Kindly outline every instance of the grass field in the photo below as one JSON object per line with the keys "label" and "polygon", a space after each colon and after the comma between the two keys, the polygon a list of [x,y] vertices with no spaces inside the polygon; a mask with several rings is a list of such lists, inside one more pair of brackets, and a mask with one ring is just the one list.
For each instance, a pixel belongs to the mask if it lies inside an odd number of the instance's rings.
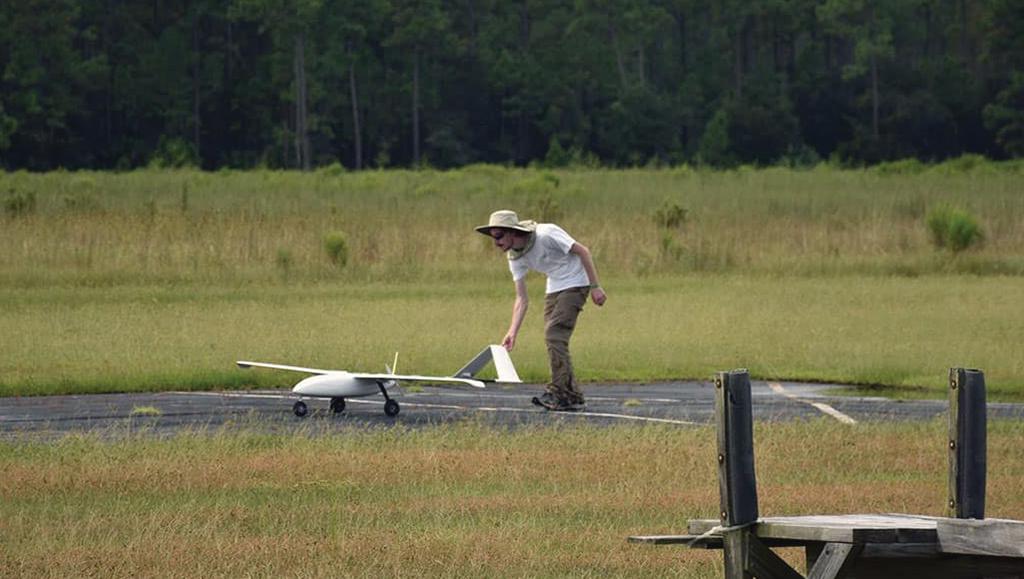
{"label": "grass field", "polygon": [[[1020,165],[987,163],[959,165],[954,162],[910,174],[879,169],[851,171],[820,167],[814,170],[767,169],[714,172],[694,169],[549,171],[479,166],[454,171],[320,172],[177,172],[0,174],[0,194],[6,195],[0,278],[6,285],[31,286],[54,283],[103,286],[151,281],[232,282],[273,279],[352,281],[460,280],[493,270],[495,257],[486,239],[471,232],[494,208],[510,207],[526,218],[557,221],[594,249],[601,267],[615,277],[660,276],[667,273],[726,272],[829,275],[835,273],[915,275],[933,273],[1023,274],[1024,266],[1024,199]],[[925,221],[929,209],[948,203],[973,212],[984,226],[985,244],[955,257],[932,249]],[[347,267],[339,268],[324,254],[323,236],[336,230],[344,233],[349,247]],[[32,198],[31,209],[15,210],[14,198]]]}
{"label": "grass field", "polygon": [[[500,432],[470,422],[418,431],[343,431],[330,437],[268,436],[236,432],[158,440],[143,436],[115,441],[73,437],[54,444],[0,442],[0,576],[427,576],[480,577],[523,576],[720,577],[720,552],[626,544],[629,534],[681,534],[689,518],[715,518],[718,503],[713,429],[657,427],[553,428]],[[760,425],[755,428],[761,515],[861,512],[900,512],[942,515],[946,489],[945,423],[846,425],[823,421]],[[1024,518],[1024,500],[1018,489],[1024,468],[1019,449],[1024,430],[1020,422],[990,423],[987,516]],[[784,554],[794,565],[803,562],[799,550]]]}
{"label": "grass field", "polygon": [[[755,377],[895,386],[899,396],[939,395],[949,365],[985,369],[994,399],[1024,399],[1024,364],[1017,345],[1024,337],[1024,200],[1021,165],[965,158],[932,167],[903,163],[862,170],[747,169],[717,173],[693,168],[547,171],[474,165],[457,171],[261,172],[0,173],[3,212],[0,241],[0,395],[284,385],[286,376],[238,373],[231,365],[238,358],[263,358],[299,364],[377,370],[399,350],[403,368],[446,373],[504,334],[511,307],[511,285],[502,259],[484,237],[471,232],[494,208],[513,207],[525,217],[556,220],[592,249],[611,301],[601,311],[590,305],[574,344],[582,377],[587,381],[704,378],[718,370],[747,366]],[[933,248],[925,221],[930,209],[947,203],[975,214],[984,231],[984,243],[957,254]],[[531,281],[534,308],[514,359],[528,381],[543,381],[546,373],[539,321],[542,279]],[[345,242],[333,260],[324,243],[332,233]]]}
{"label": "grass field", "polygon": [[[487,240],[471,231],[495,208],[516,208],[524,217],[558,221],[594,251],[610,301],[601,309],[588,305],[573,343],[577,366],[586,382],[706,378],[716,371],[747,366],[754,377],[885,385],[893,396],[943,396],[948,366],[983,368],[991,400],[1024,400],[1024,195],[1021,165],[964,158],[933,167],[901,162],[868,170],[776,169],[712,172],[690,168],[550,171],[479,166],[446,172],[175,172],[0,174],[0,396],[287,385],[294,375],[239,372],[232,363],[241,358],[376,371],[399,350],[401,371],[450,372],[506,330],[513,296],[506,267]],[[342,430],[331,436],[253,434],[243,422],[221,432],[198,432],[162,439],[139,429],[157,409],[136,406],[122,431],[50,441],[0,440],[0,577],[112,576],[521,576],[718,577],[720,553],[626,544],[627,535],[681,533],[688,518],[714,518],[718,505],[713,428],[655,427],[490,429],[470,421],[424,429]],[[755,425],[761,515],[884,512],[942,515],[946,491],[945,422],[846,425],[822,421]],[[988,517],[1023,518],[1021,422],[992,421],[988,427]],[[944,203],[969,211],[984,229],[984,243],[957,254],[932,247],[925,219]],[[542,279],[531,278],[532,309],[513,358],[526,381],[546,379],[540,312]],[[325,241],[343,239],[344,251],[331,256]],[[784,557],[799,565],[801,553],[784,549]]]}
{"label": "grass field", "polygon": [[[450,374],[488,343],[499,341],[508,323],[511,285],[498,274],[494,280],[454,285],[263,284],[233,288],[199,287],[36,288],[0,291],[0,352],[0,395],[234,387],[243,385],[286,386],[296,377],[287,373],[238,371],[233,361],[251,359],[378,372],[399,351],[399,368],[419,372]],[[1024,320],[1024,286],[1018,278],[969,276],[798,278],[705,275],[608,282],[610,301],[603,309],[588,304],[575,339],[576,365],[585,381],[638,381],[711,376],[715,371],[747,366],[758,377],[902,386],[900,396],[944,395],[945,373],[950,365],[984,368],[991,399],[1021,399],[1024,389],[1024,361],[1018,352]],[[542,295],[536,294],[519,346],[512,354],[522,377],[529,382],[544,382],[547,372],[542,333]],[[544,287],[539,279],[532,283],[535,294]]]}

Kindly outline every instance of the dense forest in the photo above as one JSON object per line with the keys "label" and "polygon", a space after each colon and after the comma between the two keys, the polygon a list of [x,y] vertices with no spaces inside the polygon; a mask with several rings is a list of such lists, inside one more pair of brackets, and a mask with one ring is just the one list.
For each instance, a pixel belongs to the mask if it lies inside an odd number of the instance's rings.
{"label": "dense forest", "polygon": [[528,164],[597,163],[614,166],[690,163],[713,165],[811,163],[824,158],[855,165],[912,157],[930,162],[971,152],[997,158],[1024,157],[1024,2],[1017,0],[304,0],[2,0],[0,14],[0,168],[33,170],[159,166],[312,168],[336,163],[351,169],[394,166],[452,167],[478,162]]}

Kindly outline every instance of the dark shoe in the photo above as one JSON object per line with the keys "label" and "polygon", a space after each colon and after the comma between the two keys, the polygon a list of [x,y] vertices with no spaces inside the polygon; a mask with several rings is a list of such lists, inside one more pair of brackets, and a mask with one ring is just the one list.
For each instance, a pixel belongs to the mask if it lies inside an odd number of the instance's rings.
{"label": "dark shoe", "polygon": [[547,408],[552,411],[569,412],[580,411],[584,409],[584,405],[571,402],[563,400],[559,400],[555,405]]}
{"label": "dark shoe", "polygon": [[538,397],[533,397],[531,401],[533,404],[544,407],[550,409],[550,406],[556,404],[557,400],[553,394],[549,392],[545,392],[544,394]]}
{"label": "dark shoe", "polygon": [[581,407],[568,400],[559,398],[553,395],[547,395],[547,399],[543,396],[538,399],[536,399],[540,405],[549,410],[554,411],[575,411],[581,409]]}

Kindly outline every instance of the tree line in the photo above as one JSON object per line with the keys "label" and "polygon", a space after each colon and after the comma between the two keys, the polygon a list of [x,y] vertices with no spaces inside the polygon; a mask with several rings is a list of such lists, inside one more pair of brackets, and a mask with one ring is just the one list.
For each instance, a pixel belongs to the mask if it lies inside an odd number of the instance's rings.
{"label": "tree line", "polygon": [[858,165],[903,158],[938,160],[971,152],[997,158],[1024,156],[1024,3],[1017,0],[352,0],[5,0],[0,5],[0,165],[6,170],[70,168],[123,169],[152,165],[175,166],[312,168],[336,163],[352,169],[394,166],[459,166],[476,162],[561,165],[584,162],[620,166],[684,162],[714,165],[808,163],[827,158]]}

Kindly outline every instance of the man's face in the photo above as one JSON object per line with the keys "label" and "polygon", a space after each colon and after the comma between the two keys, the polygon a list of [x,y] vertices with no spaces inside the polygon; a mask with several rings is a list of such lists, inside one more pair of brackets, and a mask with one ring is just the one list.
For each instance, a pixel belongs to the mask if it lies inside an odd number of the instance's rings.
{"label": "man's face", "polygon": [[513,248],[513,244],[516,237],[512,230],[496,228],[489,230],[489,234],[493,240],[495,246],[503,252],[506,252]]}

